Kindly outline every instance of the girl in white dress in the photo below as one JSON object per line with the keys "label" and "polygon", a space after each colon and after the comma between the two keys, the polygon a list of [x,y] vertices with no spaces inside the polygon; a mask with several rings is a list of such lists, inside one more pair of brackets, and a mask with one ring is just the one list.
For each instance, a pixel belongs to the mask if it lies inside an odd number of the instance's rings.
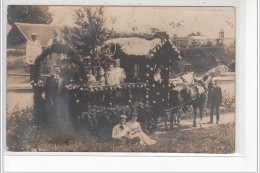
{"label": "girl in white dress", "polygon": [[142,130],[139,122],[135,121],[137,120],[137,116],[135,115],[133,115],[130,121],[129,121],[125,124],[128,126],[131,131],[131,136],[132,140],[134,138],[139,138],[140,140],[140,144],[143,145],[152,145],[156,143],[156,141],[148,137]]}

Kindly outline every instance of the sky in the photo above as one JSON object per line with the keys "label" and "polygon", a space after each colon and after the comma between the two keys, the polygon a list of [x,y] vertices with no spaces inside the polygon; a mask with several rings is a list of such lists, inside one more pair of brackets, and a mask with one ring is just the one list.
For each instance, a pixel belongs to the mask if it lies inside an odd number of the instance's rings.
{"label": "sky", "polygon": [[[223,29],[225,33],[225,38],[235,38],[235,8],[231,7],[122,7],[116,6],[118,7],[105,7],[105,12],[106,24],[107,28],[112,28],[112,19],[115,19],[115,23],[113,25],[115,31],[123,33],[123,32],[128,33],[150,33],[151,28],[157,28],[162,31],[166,31],[171,37],[174,33],[175,34],[180,37],[184,37],[193,32],[201,32],[205,37],[210,38],[217,38],[220,30]],[[50,6],[49,10],[53,15],[53,20],[52,25],[57,25],[61,26],[63,25],[72,26],[76,25],[74,23],[74,10],[80,8],[79,6]],[[183,27],[178,29],[173,29],[171,23],[174,22],[178,22],[179,21],[183,21]],[[135,31],[131,30],[134,25],[137,29]]]}

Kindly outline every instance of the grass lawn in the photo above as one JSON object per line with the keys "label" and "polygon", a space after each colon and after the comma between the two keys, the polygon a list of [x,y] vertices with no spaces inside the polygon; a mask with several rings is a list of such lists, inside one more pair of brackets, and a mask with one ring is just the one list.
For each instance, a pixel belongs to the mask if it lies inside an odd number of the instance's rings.
{"label": "grass lawn", "polygon": [[54,130],[33,124],[31,110],[27,111],[23,110],[15,113],[7,119],[7,146],[9,151],[24,151],[55,152],[158,152],[181,153],[217,153],[221,154],[228,153],[235,153],[235,124],[231,123],[215,125],[212,125],[206,128],[190,128],[189,130],[181,128],[177,128],[172,132],[156,133],[150,136],[158,142],[154,145],[150,146],[144,146],[137,144],[117,144],[111,140],[103,139],[99,139],[89,134],[87,127],[81,126],[81,128],[75,129],[66,129]]}

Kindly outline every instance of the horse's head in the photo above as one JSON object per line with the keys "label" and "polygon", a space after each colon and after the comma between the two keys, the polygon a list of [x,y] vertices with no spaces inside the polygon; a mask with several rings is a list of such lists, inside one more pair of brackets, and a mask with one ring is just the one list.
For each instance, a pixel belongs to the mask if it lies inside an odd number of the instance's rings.
{"label": "horse's head", "polygon": [[173,105],[182,103],[183,100],[182,93],[185,92],[186,88],[184,85],[177,85],[177,86],[172,88],[170,91],[170,96],[169,101],[170,105]]}

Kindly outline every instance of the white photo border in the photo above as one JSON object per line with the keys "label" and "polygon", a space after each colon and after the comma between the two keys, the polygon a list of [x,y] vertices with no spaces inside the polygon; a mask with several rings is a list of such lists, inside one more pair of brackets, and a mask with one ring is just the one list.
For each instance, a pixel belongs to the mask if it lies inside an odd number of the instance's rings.
{"label": "white photo border", "polygon": [[[1,128],[1,150],[2,166],[4,172],[76,172],[88,171],[89,172],[136,172],[167,172],[171,171],[180,172],[224,172],[258,172],[258,147],[258,124],[257,109],[258,99],[256,82],[258,69],[257,48],[256,27],[258,0],[249,1],[237,0],[181,0],[183,1],[173,0],[169,1],[165,0],[158,1],[154,0],[140,0],[128,1],[114,0],[110,1],[102,0],[91,0],[87,1],[77,0],[72,1],[66,0],[40,0],[36,1],[30,0],[2,0],[1,45],[1,104]],[[226,6],[232,6],[236,8],[236,154],[197,154],[175,153],[93,153],[69,153],[68,152],[42,153],[8,152],[5,151],[6,137],[5,131],[6,107],[6,37],[7,5],[77,5],[134,6]]]}

